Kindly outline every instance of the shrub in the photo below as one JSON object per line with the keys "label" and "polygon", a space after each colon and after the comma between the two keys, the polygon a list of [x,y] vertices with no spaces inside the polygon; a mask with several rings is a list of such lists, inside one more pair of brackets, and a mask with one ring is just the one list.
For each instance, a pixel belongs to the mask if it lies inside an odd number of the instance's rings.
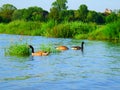
{"label": "shrub", "polygon": [[105,35],[107,39],[112,40],[116,40],[120,39],[120,20],[115,22],[105,25],[107,26],[103,29],[103,32]]}
{"label": "shrub", "polygon": [[71,23],[66,22],[64,23],[62,23],[54,26],[52,29],[46,30],[46,36],[50,37],[63,38],[72,38],[76,35],[82,34],[86,34],[92,31],[96,28],[96,25],[90,24],[79,22],[69,22]]}

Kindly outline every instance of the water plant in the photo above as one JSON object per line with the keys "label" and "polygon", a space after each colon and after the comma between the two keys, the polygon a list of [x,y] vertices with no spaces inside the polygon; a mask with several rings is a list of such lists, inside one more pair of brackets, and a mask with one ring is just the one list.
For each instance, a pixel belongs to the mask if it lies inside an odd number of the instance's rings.
{"label": "water plant", "polygon": [[11,45],[7,48],[5,50],[5,55],[16,56],[29,56],[30,55],[30,51],[28,45],[26,44],[13,44]]}
{"label": "water plant", "polygon": [[46,44],[48,45],[44,44],[41,44],[40,46],[40,50],[45,51],[52,53],[58,53],[62,51],[56,50],[56,48],[52,45],[54,44]]}

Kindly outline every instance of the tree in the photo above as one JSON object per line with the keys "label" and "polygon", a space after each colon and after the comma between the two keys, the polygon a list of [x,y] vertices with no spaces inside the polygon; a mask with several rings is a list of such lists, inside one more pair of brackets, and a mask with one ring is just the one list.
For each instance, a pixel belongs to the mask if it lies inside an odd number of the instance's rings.
{"label": "tree", "polygon": [[[63,15],[62,17],[60,16],[64,14],[63,13],[63,12],[67,10],[68,7],[66,6],[67,0],[56,0],[56,1],[52,3],[52,8],[50,9],[49,18],[54,20],[56,24],[56,22],[61,22],[62,19],[63,21]],[[64,15],[64,16],[65,16],[66,15]]]}
{"label": "tree", "polygon": [[88,9],[86,5],[85,4],[81,4],[83,5],[80,5],[79,10],[78,8],[80,19],[81,20],[85,22],[86,20],[86,18],[88,13]]}
{"label": "tree", "polygon": [[105,18],[103,14],[101,13],[97,13],[97,19],[98,17],[97,22],[99,24],[104,24],[105,22]]}
{"label": "tree", "polygon": [[87,22],[93,22],[99,24],[103,24],[104,22],[104,18],[102,14],[100,13],[95,12],[97,11],[89,11],[87,17]]}
{"label": "tree", "polygon": [[57,9],[59,10],[57,11],[67,10],[68,6],[66,6],[67,0],[56,0],[56,1],[52,3],[52,6]]}
{"label": "tree", "polygon": [[61,21],[73,21],[74,19],[74,11],[72,10],[65,10],[60,12],[60,16],[59,17]]}
{"label": "tree", "polygon": [[2,17],[0,15],[0,24],[2,21]]}
{"label": "tree", "polygon": [[12,16],[12,20],[25,20],[23,18],[24,10],[26,9],[17,9],[19,10],[15,10]]}
{"label": "tree", "polygon": [[106,17],[106,23],[108,23],[113,22],[117,20],[117,15],[114,13],[112,13]]}
{"label": "tree", "polygon": [[35,7],[37,6],[33,7],[29,7],[28,9],[19,9],[14,11],[12,19],[15,20],[20,20],[33,21],[45,21],[47,17],[48,13],[48,12],[39,7]]}
{"label": "tree", "polygon": [[57,8],[54,7],[50,9],[49,18],[49,19],[53,19],[54,21],[58,21],[59,19],[59,12]]}
{"label": "tree", "polygon": [[40,20],[41,22],[43,19],[43,12],[42,14],[43,10],[43,9],[39,7],[35,6],[36,7],[29,7],[27,11],[28,15],[27,20],[31,20],[36,21]]}
{"label": "tree", "polygon": [[76,20],[80,20],[80,15],[78,10],[74,10],[74,19]]}
{"label": "tree", "polygon": [[0,15],[2,18],[4,23],[5,22],[10,22],[12,18],[12,15],[15,10],[16,10],[18,9],[14,6],[10,4],[5,4],[1,7],[0,8]]}

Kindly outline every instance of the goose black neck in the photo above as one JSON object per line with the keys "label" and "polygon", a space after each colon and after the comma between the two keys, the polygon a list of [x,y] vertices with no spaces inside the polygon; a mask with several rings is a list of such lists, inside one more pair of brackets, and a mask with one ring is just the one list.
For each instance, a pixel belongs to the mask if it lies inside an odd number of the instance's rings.
{"label": "goose black neck", "polygon": [[32,53],[34,53],[34,49],[32,45],[30,45],[28,46],[32,49]]}
{"label": "goose black neck", "polygon": [[84,47],[83,45],[84,43],[83,41],[81,44],[81,49],[85,48]]}

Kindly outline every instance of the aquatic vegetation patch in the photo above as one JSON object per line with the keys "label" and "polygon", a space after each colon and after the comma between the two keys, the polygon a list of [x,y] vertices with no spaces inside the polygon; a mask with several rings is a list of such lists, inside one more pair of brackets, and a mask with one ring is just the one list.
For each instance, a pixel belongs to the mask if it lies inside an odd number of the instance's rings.
{"label": "aquatic vegetation patch", "polygon": [[11,45],[7,48],[5,50],[5,55],[16,56],[29,56],[30,55],[30,51],[28,45],[26,44],[12,44],[14,45]]}
{"label": "aquatic vegetation patch", "polygon": [[52,53],[57,53],[62,52],[58,50],[52,45],[54,44],[49,44],[45,45],[47,44],[44,44],[40,45],[40,50],[46,51]]}

